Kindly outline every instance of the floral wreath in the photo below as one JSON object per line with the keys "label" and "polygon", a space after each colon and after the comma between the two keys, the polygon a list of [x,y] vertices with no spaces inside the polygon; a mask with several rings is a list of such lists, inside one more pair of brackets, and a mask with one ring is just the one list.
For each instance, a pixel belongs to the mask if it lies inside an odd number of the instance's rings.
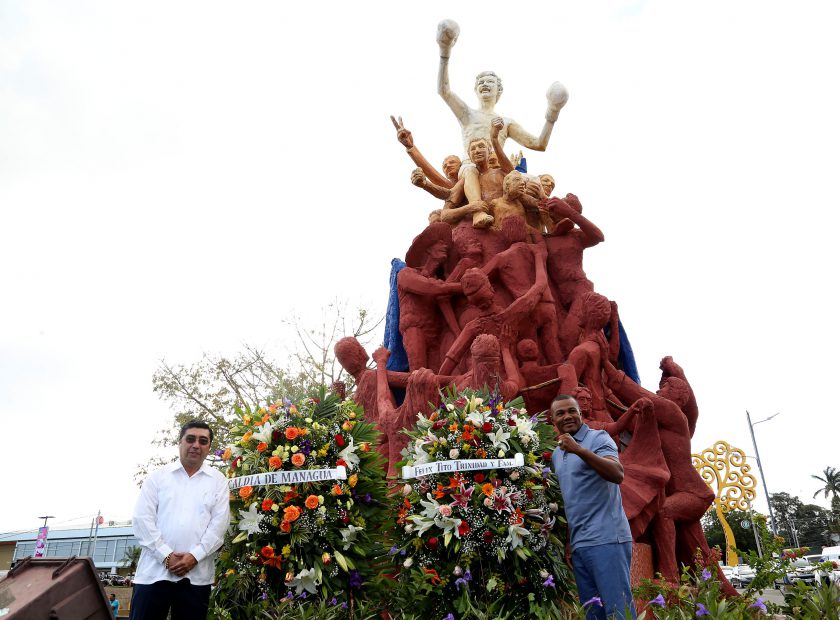
{"label": "floral wreath", "polygon": [[563,559],[565,527],[558,484],[549,466],[555,431],[538,417],[528,415],[521,398],[504,405],[500,395],[468,390],[460,394],[448,393],[438,410],[427,417],[419,414],[416,429],[406,432],[410,438],[402,464],[406,481],[398,495],[393,545],[388,553],[399,572],[396,601],[404,609],[412,608],[422,618],[463,618],[478,610],[503,617],[528,617],[555,612],[559,618],[561,600],[573,600],[573,578]]}
{"label": "floral wreath", "polygon": [[296,405],[286,399],[255,410],[236,410],[241,421],[232,427],[233,444],[221,456],[228,465],[232,523],[217,565],[218,583],[213,596],[214,609],[225,617],[250,617],[264,609],[300,605],[313,601],[352,611],[355,601],[369,597],[379,574],[371,561],[385,552],[374,533],[380,529],[387,502],[382,456],[375,450],[379,435],[374,426],[362,420],[362,408],[350,400],[322,394],[322,398],[309,398]]}

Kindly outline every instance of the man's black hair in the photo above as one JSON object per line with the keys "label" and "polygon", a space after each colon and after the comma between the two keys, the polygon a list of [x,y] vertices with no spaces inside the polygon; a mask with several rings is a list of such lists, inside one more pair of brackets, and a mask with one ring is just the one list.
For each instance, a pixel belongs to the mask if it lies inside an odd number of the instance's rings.
{"label": "man's black hair", "polygon": [[209,431],[210,437],[210,443],[212,443],[214,435],[213,431],[207,423],[201,420],[193,419],[184,424],[181,428],[179,438],[179,442],[184,436],[188,430],[192,428],[196,428],[205,429]]}

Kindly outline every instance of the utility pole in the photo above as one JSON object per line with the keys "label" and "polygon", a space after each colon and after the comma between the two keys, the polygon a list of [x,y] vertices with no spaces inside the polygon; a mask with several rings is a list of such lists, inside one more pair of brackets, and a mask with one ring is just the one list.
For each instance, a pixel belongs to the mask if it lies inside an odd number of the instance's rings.
{"label": "utility pole", "polygon": [[770,502],[770,498],[766,483],[756,442],[753,429],[753,426],[763,422],[765,422],[779,415],[779,413],[774,414],[771,416],[755,423],[752,422],[749,411],[746,411],[747,419],[756,456],[757,463],[763,486],[768,507],[771,524],[771,530],[775,536],[777,533],[777,528],[772,506]]}

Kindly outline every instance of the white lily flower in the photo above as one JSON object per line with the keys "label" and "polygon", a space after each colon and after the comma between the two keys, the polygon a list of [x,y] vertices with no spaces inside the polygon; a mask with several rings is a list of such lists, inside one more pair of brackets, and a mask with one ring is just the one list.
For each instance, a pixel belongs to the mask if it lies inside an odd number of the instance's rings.
{"label": "white lily flower", "polygon": [[428,498],[428,501],[424,500],[421,500],[420,503],[424,508],[423,515],[429,518],[435,518],[439,514],[440,504],[432,497],[431,493],[427,493],[426,497]]}
{"label": "white lily flower", "polygon": [[489,433],[488,432],[487,437],[492,443],[494,448],[500,448],[504,450],[509,450],[509,445],[507,441],[510,437],[510,433],[506,432],[504,428],[500,426],[495,432]]}
{"label": "white lily flower", "polygon": [[259,442],[271,443],[272,435],[273,428],[270,422],[267,422],[263,425],[258,427],[259,430],[254,432],[252,437]]}
{"label": "white lily flower", "polygon": [[530,532],[526,529],[517,525],[510,525],[506,540],[510,545],[511,550],[515,549],[523,544],[523,537],[530,536]]}
{"label": "white lily flower", "polygon": [[363,531],[365,529],[362,527],[357,527],[351,524],[346,528],[341,528],[340,531],[344,543],[343,549],[348,550],[353,542],[355,542],[359,531]]}
{"label": "white lily flower", "polygon": [[429,463],[431,459],[429,453],[425,451],[424,447],[425,443],[423,439],[417,439],[413,445],[413,465],[419,465]]}
{"label": "white lily flower", "polygon": [[296,593],[298,596],[304,590],[315,595],[317,592],[317,587],[321,584],[321,580],[316,574],[315,569],[303,569],[287,584],[291,587],[295,587]]}
{"label": "white lily flower", "polygon": [[239,510],[240,518],[238,526],[239,530],[247,531],[248,535],[259,533],[261,524],[264,518],[265,517],[258,512],[257,502],[253,502],[250,506],[248,511]]}
{"label": "white lily flower", "polygon": [[[416,527],[416,531],[418,538],[436,524],[435,519],[416,514],[408,517],[408,520],[412,521]],[[407,533],[411,533],[407,529],[406,529]]]}
{"label": "white lily flower", "polygon": [[338,457],[344,460],[347,464],[348,471],[351,471],[357,468],[360,462],[360,457],[356,453],[356,448],[354,445],[354,441],[352,435],[348,439],[348,445],[338,453]]}

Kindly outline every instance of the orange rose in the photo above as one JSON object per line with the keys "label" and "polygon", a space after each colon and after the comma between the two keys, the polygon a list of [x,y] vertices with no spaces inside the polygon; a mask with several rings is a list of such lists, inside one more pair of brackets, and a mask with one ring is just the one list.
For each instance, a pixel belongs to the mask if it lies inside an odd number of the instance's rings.
{"label": "orange rose", "polygon": [[297,506],[291,505],[284,508],[284,516],[283,520],[290,523],[296,521],[301,515],[301,509]]}
{"label": "orange rose", "polygon": [[256,449],[258,452],[262,452],[266,450],[268,446],[266,442],[261,442],[257,445]]}
{"label": "orange rose", "polygon": [[277,456],[273,456],[269,458],[269,465],[271,469],[279,469],[281,468],[283,463],[281,459]]}
{"label": "orange rose", "polygon": [[252,431],[248,431],[243,435],[242,442],[246,442],[250,441],[251,437],[252,437],[253,433]]}
{"label": "orange rose", "polygon": [[228,446],[225,451],[222,457],[223,461],[227,461],[230,459],[232,452],[230,448]]}
{"label": "orange rose", "polygon": [[294,427],[287,427],[285,431],[285,435],[286,439],[290,440],[294,440],[298,435],[298,429]]}
{"label": "orange rose", "polygon": [[274,557],[275,553],[274,549],[270,546],[264,546],[261,550],[261,555],[265,558],[270,558]]}
{"label": "orange rose", "polygon": [[312,510],[316,509],[319,505],[319,501],[317,496],[313,495],[309,495],[305,501],[305,505],[308,509]]}
{"label": "orange rose", "polygon": [[493,484],[489,483],[485,483],[481,488],[482,492],[487,496],[489,497],[493,496],[494,492],[494,488]]}
{"label": "orange rose", "polygon": [[285,533],[289,533],[291,529],[291,524],[288,522],[285,521],[281,522],[280,527],[281,531]]}
{"label": "orange rose", "polygon": [[299,452],[294,454],[291,458],[292,464],[298,467],[304,464],[306,457],[301,453]]}
{"label": "orange rose", "polygon": [[261,507],[263,511],[270,511],[273,504],[273,500],[267,498],[263,500]]}
{"label": "orange rose", "polygon": [[337,496],[338,495],[342,495],[343,492],[341,486],[337,484],[335,484],[332,488],[332,494]]}
{"label": "orange rose", "polygon": [[351,488],[356,486],[358,482],[358,475],[356,474],[352,474],[348,479],[348,483]]}
{"label": "orange rose", "polygon": [[239,489],[239,496],[244,499],[246,499],[251,496],[253,492],[253,488],[250,486],[245,486]]}
{"label": "orange rose", "polygon": [[366,453],[370,451],[370,444],[367,442],[362,442],[360,446],[360,450],[364,453]]}

